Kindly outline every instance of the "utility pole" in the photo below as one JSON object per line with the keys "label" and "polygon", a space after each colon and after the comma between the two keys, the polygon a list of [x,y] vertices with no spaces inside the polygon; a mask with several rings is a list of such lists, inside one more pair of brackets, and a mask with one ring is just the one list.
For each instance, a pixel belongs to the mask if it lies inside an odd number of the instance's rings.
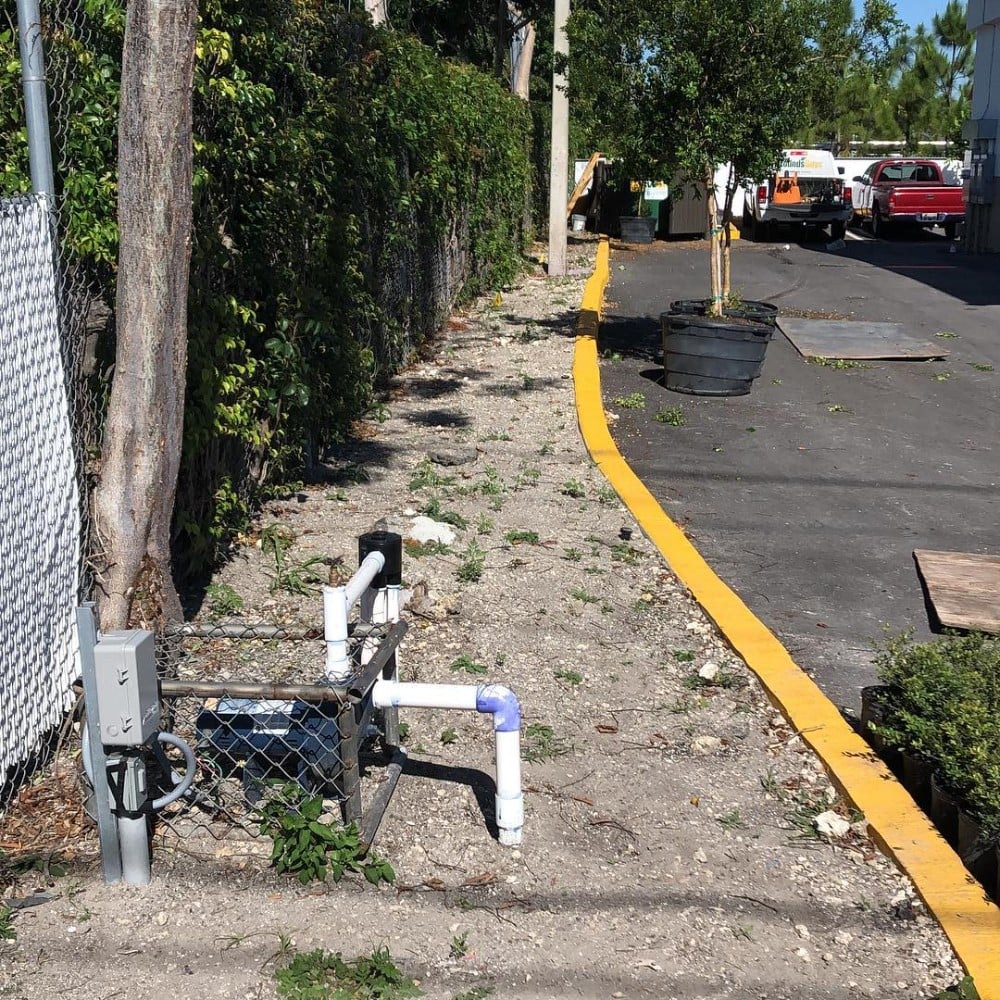
{"label": "utility pole", "polygon": [[570,10],[569,0],[554,0],[554,57],[556,62],[553,71],[550,160],[550,192],[548,272],[549,276],[560,276],[566,273],[567,218],[566,211],[568,167],[568,129],[569,105],[567,89],[568,81],[568,69],[564,72],[558,72],[558,63],[568,60],[569,48],[566,26]]}

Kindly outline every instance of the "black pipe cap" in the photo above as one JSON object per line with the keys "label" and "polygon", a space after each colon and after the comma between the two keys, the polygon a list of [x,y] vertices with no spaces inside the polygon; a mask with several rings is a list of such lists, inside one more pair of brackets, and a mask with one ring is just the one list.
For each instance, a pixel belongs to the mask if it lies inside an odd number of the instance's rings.
{"label": "black pipe cap", "polygon": [[386,531],[372,531],[359,536],[359,564],[369,554],[376,551],[382,553],[385,560],[385,565],[381,573],[376,576],[372,583],[373,588],[380,589],[386,586],[402,585],[402,537],[397,533]]}

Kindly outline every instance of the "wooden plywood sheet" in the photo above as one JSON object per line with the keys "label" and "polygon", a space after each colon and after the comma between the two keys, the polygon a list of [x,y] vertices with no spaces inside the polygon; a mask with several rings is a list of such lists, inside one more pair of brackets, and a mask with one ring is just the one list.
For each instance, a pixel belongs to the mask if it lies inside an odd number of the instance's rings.
{"label": "wooden plywood sheet", "polygon": [[926,550],[914,550],[914,557],[930,598],[942,626],[1000,634],[1000,556]]}
{"label": "wooden plywood sheet", "polygon": [[778,326],[803,357],[821,357],[834,359],[869,360],[922,360],[945,357],[948,352],[939,345],[907,332],[899,323],[791,318],[778,316]]}

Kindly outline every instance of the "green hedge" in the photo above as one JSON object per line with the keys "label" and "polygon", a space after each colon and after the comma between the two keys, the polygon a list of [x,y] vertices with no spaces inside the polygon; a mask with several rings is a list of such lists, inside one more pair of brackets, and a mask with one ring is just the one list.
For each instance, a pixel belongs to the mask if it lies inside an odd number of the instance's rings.
{"label": "green hedge", "polygon": [[892,638],[875,655],[879,678],[889,687],[883,702],[883,720],[875,728],[889,746],[932,761],[939,781],[966,805],[967,810],[981,822],[987,835],[994,839],[1000,838],[1000,640],[972,633],[966,636],[948,636],[926,643],[914,643],[908,635]]}
{"label": "green hedge", "polygon": [[[259,487],[295,476],[371,408],[380,378],[399,367],[419,344],[437,329],[458,296],[510,283],[519,268],[525,235],[520,229],[530,173],[525,141],[531,127],[527,108],[483,73],[440,58],[414,39],[373,27],[365,16],[325,2],[208,0],[201,8],[195,90],[195,209],[189,314],[189,369],[184,452],[176,513],[177,567],[183,574],[210,566],[247,518]],[[66,255],[110,306],[114,300],[116,116],[123,17],[120,0],[82,0],[75,25],[56,25],[49,40],[60,177],[66,178],[60,201]],[[0,31],[0,156],[4,193],[24,188],[25,159],[15,34]],[[114,354],[109,336],[97,350],[105,372]]]}

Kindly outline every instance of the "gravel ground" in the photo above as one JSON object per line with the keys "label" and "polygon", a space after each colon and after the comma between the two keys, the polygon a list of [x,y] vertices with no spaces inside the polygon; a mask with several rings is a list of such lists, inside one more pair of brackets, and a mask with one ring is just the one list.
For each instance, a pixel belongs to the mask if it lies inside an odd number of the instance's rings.
{"label": "gravel ground", "polygon": [[[423,509],[466,522],[448,551],[404,558],[404,579],[412,594],[402,658],[402,678],[447,682],[488,679],[511,686],[522,702],[526,824],[523,848],[503,849],[488,832],[494,743],[487,722],[472,714],[404,710],[410,762],[390,805],[375,848],[397,871],[395,887],[353,881],[305,886],[274,874],[260,856],[220,847],[206,857],[175,847],[158,849],[149,888],[103,887],[97,867],[79,860],[65,876],[24,875],[5,895],[47,890],[57,898],[15,915],[16,941],[0,942],[0,997],[263,998],[276,996],[275,972],[295,953],[323,947],[352,959],[383,946],[430,998],[787,998],[928,998],[961,978],[951,950],[908,882],[868,839],[863,821],[839,801],[817,760],[786,724],[667,567],[589,460],[576,427],[571,369],[575,313],[596,245],[582,240],[571,247],[571,277],[547,280],[538,266],[517,287],[455,316],[430,353],[394,381],[384,421],[359,425],[357,438],[331,461],[332,485],[310,486],[268,506],[254,532],[216,578],[240,594],[248,612],[268,620],[320,620],[319,599],[271,593],[259,533],[276,520],[294,528],[293,558],[342,555],[352,564],[358,535],[380,520],[405,531]],[[813,817],[829,810],[854,824],[845,836],[832,840],[817,833]],[[467,675],[469,661],[487,668],[482,678]]]}

